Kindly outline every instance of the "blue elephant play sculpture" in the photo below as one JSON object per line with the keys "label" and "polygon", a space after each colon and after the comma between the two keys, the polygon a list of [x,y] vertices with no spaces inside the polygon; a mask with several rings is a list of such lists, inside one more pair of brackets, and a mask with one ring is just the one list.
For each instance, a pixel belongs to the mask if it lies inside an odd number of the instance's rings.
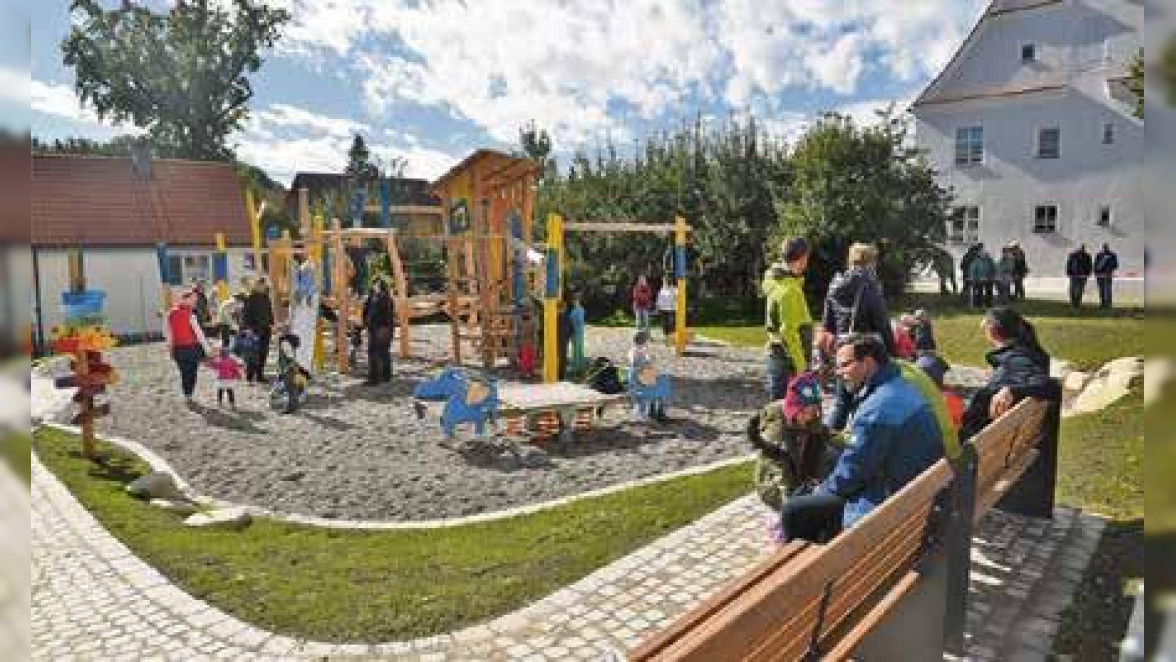
{"label": "blue elephant play sculpture", "polygon": [[630,375],[628,387],[630,397],[632,398],[637,416],[644,421],[650,418],[656,420],[662,420],[666,419],[665,410],[671,395],[670,376],[663,374],[657,374],[650,365]]}
{"label": "blue elephant play sculpture", "polygon": [[476,434],[480,436],[484,433],[486,420],[495,423],[500,402],[496,380],[476,377],[459,368],[446,368],[437,378],[419,383],[413,391],[418,417],[423,417],[424,409],[423,401],[446,402],[439,422],[447,438],[454,438],[456,425],[460,423],[473,423]]}

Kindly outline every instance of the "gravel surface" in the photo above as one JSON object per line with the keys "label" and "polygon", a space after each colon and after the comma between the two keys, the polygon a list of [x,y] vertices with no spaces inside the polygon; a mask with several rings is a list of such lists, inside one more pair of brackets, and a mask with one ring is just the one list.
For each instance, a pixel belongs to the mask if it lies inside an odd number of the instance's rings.
{"label": "gravel surface", "polygon": [[[476,441],[466,425],[457,440],[445,441],[436,419],[437,409],[425,421],[418,421],[410,402],[414,385],[436,372],[445,358],[449,326],[414,327],[414,349],[422,359],[396,360],[393,384],[365,387],[360,375],[341,377],[328,375],[312,384],[307,404],[292,416],[270,411],[266,388],[242,385],[237,389],[238,411],[217,407],[211,371],[202,368],[194,407],[186,406],[179,390],[178,372],[160,343],[115,349],[111,356],[123,379],[112,391],[112,416],[99,422],[99,430],[139,441],[160,454],[202,494],[284,512],[332,518],[406,521],[469,515],[548,500],[749,453],[743,433],[744,423],[763,398],[761,352],[702,342],[693,343],[684,358],[655,343],[657,363],[672,374],[674,394],[669,423],[649,426],[631,422],[627,405],[615,405],[590,432],[579,432],[571,449],[522,445],[521,459],[507,438],[497,435]],[[593,328],[589,331],[587,353],[623,362],[633,333],[626,329]]]}

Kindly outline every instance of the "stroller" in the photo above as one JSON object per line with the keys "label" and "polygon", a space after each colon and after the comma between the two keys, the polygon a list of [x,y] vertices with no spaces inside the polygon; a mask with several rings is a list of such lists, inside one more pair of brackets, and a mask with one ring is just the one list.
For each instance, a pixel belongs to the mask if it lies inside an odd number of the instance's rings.
{"label": "stroller", "polygon": [[296,362],[295,355],[300,342],[298,337],[287,332],[278,338],[277,374],[270,391],[270,405],[273,410],[286,414],[294,413],[305,399],[309,374]]}

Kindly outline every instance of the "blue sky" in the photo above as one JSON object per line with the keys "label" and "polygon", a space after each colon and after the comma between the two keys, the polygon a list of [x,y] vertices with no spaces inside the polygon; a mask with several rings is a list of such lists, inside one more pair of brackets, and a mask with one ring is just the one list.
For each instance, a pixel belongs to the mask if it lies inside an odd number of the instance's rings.
{"label": "blue sky", "polygon": [[[239,155],[286,183],[297,170],[340,171],[353,133],[362,133],[379,156],[407,158],[409,176],[433,178],[477,147],[513,148],[520,126],[531,120],[552,133],[558,157],[610,135],[619,145],[631,145],[648,134],[696,116],[720,119],[750,110],[773,131],[792,138],[823,110],[840,110],[864,118],[889,101],[909,102],[948,60],[987,3],[983,0],[759,0],[583,1],[270,0],[295,16],[253,80],[252,115],[245,129],[232,137]],[[73,72],[61,64],[59,43],[69,30],[68,0],[31,2],[31,81],[24,88],[18,54],[0,52],[0,114],[19,125],[27,122],[35,136],[104,138],[129,129],[101,122],[73,93]],[[150,0],[147,5],[166,9],[168,0]]]}

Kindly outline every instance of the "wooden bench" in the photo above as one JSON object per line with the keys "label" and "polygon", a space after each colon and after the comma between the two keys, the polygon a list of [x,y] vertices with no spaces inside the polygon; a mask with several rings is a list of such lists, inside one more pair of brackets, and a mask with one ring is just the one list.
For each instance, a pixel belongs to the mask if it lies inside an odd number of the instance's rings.
{"label": "wooden bench", "polygon": [[1037,443],[1057,433],[1056,404],[1025,400],[966,444],[959,460],[940,460],[854,526],[826,545],[792,541],[629,653],[632,660],[718,660],[887,659],[941,659],[944,651],[961,652],[970,565],[971,526],[1005,495],[1038,456]]}
{"label": "wooden bench", "polygon": [[566,446],[573,443],[575,431],[589,429],[609,406],[630,401],[627,394],[605,394],[582,385],[568,382],[558,382],[554,384],[511,384],[500,387],[499,396],[502,403],[498,415],[505,424],[507,434],[540,442],[554,439]]}

